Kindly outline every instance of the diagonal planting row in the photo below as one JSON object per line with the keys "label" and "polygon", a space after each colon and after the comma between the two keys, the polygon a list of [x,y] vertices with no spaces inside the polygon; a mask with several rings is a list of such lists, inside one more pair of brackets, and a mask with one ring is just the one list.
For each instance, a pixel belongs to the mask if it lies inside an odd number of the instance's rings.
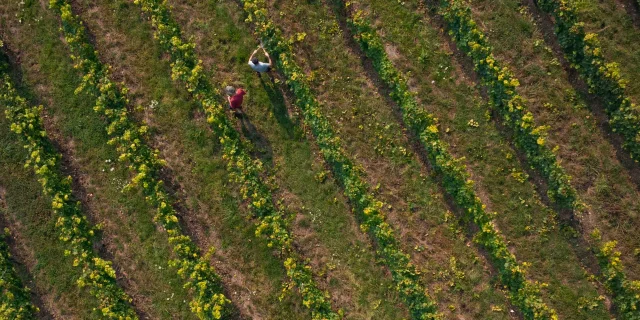
{"label": "diagonal planting row", "polygon": [[617,63],[607,63],[604,57],[596,33],[586,33],[584,26],[578,19],[575,5],[568,0],[536,0],[537,5],[543,10],[553,16],[555,24],[555,32],[567,59],[571,64],[572,68],[576,69],[587,83],[590,92],[596,95],[603,100],[611,129],[621,135],[624,139],[623,146],[631,155],[636,162],[640,161],[640,109],[632,103],[625,93],[626,81],[621,75]]}
{"label": "diagonal planting row", "polygon": [[[33,168],[46,196],[51,198],[51,205],[54,213],[57,217],[56,224],[59,239],[67,245],[65,254],[74,257],[73,265],[81,268],[81,273],[76,282],[79,287],[88,287],[92,295],[97,298],[102,317],[109,319],[137,319],[137,315],[130,305],[131,299],[116,283],[116,275],[111,263],[99,257],[93,249],[93,239],[95,232],[95,228],[91,226],[82,212],[79,203],[74,200],[71,187],[71,177],[63,177],[59,170],[60,166],[61,154],[55,149],[44,128],[41,116],[42,106],[28,107],[26,100],[18,95],[6,70],[6,66],[2,66],[0,75],[2,83],[0,102],[6,109],[5,113],[7,118],[11,123],[11,130],[20,136],[25,143],[24,147],[28,150],[28,158],[25,165]],[[24,311],[34,311],[31,305],[27,304]],[[16,296],[16,300],[25,298]]]}
{"label": "diagonal planting row", "polygon": [[9,251],[9,247],[6,241],[7,231],[1,231],[0,238],[0,274],[3,276],[0,280],[0,318],[5,319],[35,319],[35,316],[38,311],[37,307],[33,305],[30,299],[30,290],[22,284],[11,261],[11,255]]}
{"label": "diagonal planting row", "polygon": [[108,124],[107,131],[110,138],[109,144],[114,145],[119,153],[119,161],[126,163],[134,176],[124,189],[142,188],[146,201],[157,209],[153,220],[166,230],[176,258],[169,261],[169,265],[176,268],[178,273],[185,281],[185,287],[192,290],[191,310],[201,319],[221,319],[231,301],[223,295],[219,278],[214,269],[208,262],[208,255],[202,256],[197,247],[189,237],[183,233],[169,195],[165,190],[163,182],[160,178],[160,171],[164,163],[158,156],[158,151],[150,148],[146,143],[147,127],[137,125],[130,117],[127,108],[126,88],[120,89],[110,78],[109,67],[100,62],[96,52],[88,40],[85,29],[78,16],[73,14],[70,4],[63,0],[51,0],[50,5],[61,17],[64,37],[71,50],[74,67],[83,73],[83,81],[77,91],[85,90],[96,98],[94,110],[105,118]]}
{"label": "diagonal planting row", "polygon": [[261,175],[264,171],[260,160],[251,158],[243,146],[239,135],[225,114],[225,109],[218,101],[222,99],[213,89],[212,85],[203,72],[202,61],[196,59],[195,44],[183,41],[181,31],[177,23],[172,17],[169,7],[163,1],[149,0],[137,0],[136,3],[151,16],[152,23],[155,28],[155,37],[170,55],[172,63],[172,79],[181,81],[206,112],[208,122],[219,137],[223,150],[223,156],[235,182],[240,183],[242,198],[249,201],[249,206],[259,221],[256,231],[257,236],[261,235],[267,238],[269,246],[279,249],[284,258],[284,264],[287,274],[302,296],[304,305],[311,310],[313,319],[340,319],[340,315],[332,310],[329,294],[320,290],[314,280],[311,268],[294,249],[285,212],[274,204],[272,190],[263,180]]}
{"label": "diagonal planting row", "polygon": [[[619,133],[624,139],[623,146],[631,155],[636,162],[640,161],[640,109],[625,95],[626,80],[622,78],[616,63],[607,63],[604,57],[596,33],[586,33],[583,23],[579,22],[575,6],[572,2],[562,0],[536,0],[537,5],[554,18],[556,34],[560,45],[564,51],[566,58],[586,82],[590,92],[598,96],[605,104],[605,109],[612,131]],[[607,285],[616,296],[616,302],[623,316],[630,317],[634,315],[640,318],[640,281],[631,281],[627,280],[619,260],[620,252],[615,250],[616,241],[611,241],[604,244],[597,253]]]}
{"label": "diagonal planting row", "polygon": [[[549,198],[561,206],[577,211],[582,209],[577,192],[570,182],[570,178],[557,161],[554,153],[545,143],[544,127],[535,127],[533,116],[527,109],[522,98],[515,92],[519,82],[506,67],[501,67],[493,56],[491,47],[471,16],[470,7],[462,0],[440,0],[439,13],[448,25],[450,34],[460,49],[472,58],[474,66],[489,94],[489,101],[502,118],[504,124],[511,132],[516,145],[525,155],[530,165],[540,173],[547,183]],[[636,313],[640,310],[640,286],[626,279],[619,261],[620,252],[615,250],[615,242],[601,243],[595,229],[596,236],[592,237],[596,243],[593,248],[599,261],[607,288],[612,292],[621,315]],[[576,216],[580,222],[579,212]]]}
{"label": "diagonal planting row", "polygon": [[479,227],[474,240],[487,251],[499,271],[501,282],[509,289],[511,302],[520,308],[527,319],[552,319],[557,318],[555,311],[547,306],[541,299],[539,287],[526,279],[525,271],[518,263],[514,254],[509,251],[504,237],[497,229],[492,215],[488,213],[473,188],[473,182],[460,160],[454,158],[448,150],[448,145],[440,139],[437,119],[419,106],[414,94],[409,91],[407,80],[395,67],[387,55],[382,40],[373,28],[362,10],[356,10],[343,1],[338,1],[343,4],[348,15],[347,21],[355,39],[359,44],[365,54],[372,62],[375,69],[384,83],[391,89],[391,98],[399,105],[404,121],[423,145],[434,169],[441,175],[444,188],[457,205],[465,211],[465,220],[471,221]]}
{"label": "diagonal planting row", "polygon": [[470,7],[463,1],[459,0],[441,0],[439,13],[444,19],[450,29],[449,33],[457,44],[459,49],[471,57],[474,63],[475,69],[488,91],[490,103],[501,116],[505,125],[511,132],[516,145],[525,155],[531,166],[540,172],[548,185],[547,193],[550,199],[561,206],[572,209],[578,209],[577,192],[570,183],[571,179],[557,161],[554,153],[546,144],[544,127],[536,127],[533,117],[524,104],[523,98],[516,93],[519,82],[506,67],[501,67],[492,54],[492,50],[483,34],[471,17]]}
{"label": "diagonal planting row", "polygon": [[[596,254],[602,270],[604,281],[608,288],[614,295],[614,301],[618,309],[618,312],[622,319],[633,320],[640,320],[640,281],[637,280],[633,281],[627,279],[623,269],[620,257],[621,253],[616,250],[616,241],[608,241],[601,245],[597,250]],[[596,230],[592,235],[595,240],[600,241],[600,235]]]}
{"label": "diagonal planting row", "polygon": [[257,34],[262,40],[265,47],[277,57],[276,62],[279,69],[285,76],[287,85],[295,97],[296,104],[302,111],[304,122],[311,130],[326,162],[333,171],[335,177],[343,186],[345,194],[350,201],[361,223],[361,229],[370,234],[378,248],[377,253],[390,271],[397,290],[410,311],[413,319],[435,319],[439,317],[436,304],[428,294],[426,289],[420,282],[420,274],[409,255],[403,252],[391,226],[386,221],[385,214],[381,211],[382,203],[373,196],[368,185],[363,179],[364,173],[345,153],[340,139],[336,134],[327,118],[321,113],[319,103],[310,88],[308,78],[294,60],[290,42],[284,39],[281,30],[277,28],[269,18],[265,0],[244,0],[244,8],[248,16],[247,21],[253,23]]}

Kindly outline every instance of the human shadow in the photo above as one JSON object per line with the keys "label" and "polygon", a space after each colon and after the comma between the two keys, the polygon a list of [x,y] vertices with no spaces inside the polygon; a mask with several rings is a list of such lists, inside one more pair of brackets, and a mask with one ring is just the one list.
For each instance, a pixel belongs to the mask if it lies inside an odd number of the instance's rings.
{"label": "human shadow", "polygon": [[273,152],[272,147],[265,135],[259,132],[246,113],[240,113],[233,116],[238,119],[243,136],[250,141],[252,145],[248,150],[253,158],[258,158],[265,164],[273,167]]}
{"label": "human shadow", "polygon": [[275,118],[278,123],[285,131],[288,137],[292,138],[296,135],[296,131],[297,125],[292,119],[289,113],[285,99],[283,93],[278,89],[273,81],[266,81],[260,76],[260,81],[263,88],[266,93],[271,104],[273,114]]}

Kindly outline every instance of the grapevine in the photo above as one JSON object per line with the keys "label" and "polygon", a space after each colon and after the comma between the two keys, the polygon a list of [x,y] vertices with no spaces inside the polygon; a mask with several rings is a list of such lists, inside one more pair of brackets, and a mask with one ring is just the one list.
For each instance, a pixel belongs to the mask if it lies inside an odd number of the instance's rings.
{"label": "grapevine", "polygon": [[[604,57],[596,34],[585,32],[583,23],[579,22],[574,5],[568,1],[562,0],[535,0],[538,6],[554,17],[556,35],[567,59],[573,68],[577,70],[589,87],[589,92],[595,94],[605,102],[605,109],[612,131],[619,133],[624,139],[623,147],[631,154],[631,158],[638,162],[640,158],[640,109],[632,103],[625,93],[626,80],[622,78],[616,63],[607,63]],[[615,249],[616,241],[609,241],[595,248],[598,259],[607,288],[614,294],[616,304],[623,319],[640,319],[640,281],[628,281],[622,269],[620,258],[621,253]]]}
{"label": "grapevine", "polygon": [[[575,188],[570,184],[570,178],[556,160],[555,155],[546,145],[546,140],[544,134],[545,127],[535,127],[533,116],[526,108],[522,99],[516,92],[519,82],[506,67],[500,67],[500,63],[493,57],[492,50],[485,37],[471,17],[470,8],[461,0],[441,0],[440,13],[449,26],[449,33],[455,41],[460,49],[472,58],[475,69],[481,78],[484,85],[488,88],[491,104],[502,117],[504,124],[512,131],[516,146],[524,152],[530,164],[540,172],[547,182],[549,198],[562,206],[578,211],[581,207]],[[594,249],[597,253],[607,288],[617,297],[615,302],[625,300],[618,306],[625,315],[626,305],[633,305],[635,313],[640,305],[640,296],[637,287],[628,282],[621,282],[628,285],[620,285],[609,276],[605,274],[609,271],[620,274],[614,279],[625,278],[621,266],[616,264],[614,257],[621,254],[612,247],[605,251],[603,246],[596,245]],[[601,254],[607,250],[608,254]]]}
{"label": "grapevine", "polygon": [[64,0],[50,0],[50,7],[60,15],[64,37],[70,49],[75,68],[83,74],[83,80],[76,92],[85,91],[94,96],[96,100],[94,110],[105,118],[108,124],[106,129],[110,139],[108,143],[115,146],[120,155],[118,161],[128,164],[128,168],[134,176],[124,189],[129,190],[137,187],[142,188],[147,202],[157,209],[153,220],[166,230],[176,258],[169,261],[169,265],[176,268],[178,273],[185,281],[184,286],[192,291],[192,298],[190,302],[191,311],[201,319],[221,319],[228,313],[230,300],[223,294],[219,277],[208,261],[208,255],[201,255],[198,248],[189,237],[183,233],[170,196],[164,188],[164,184],[160,177],[160,171],[165,162],[159,158],[157,150],[153,150],[146,144],[147,136],[147,127],[136,124],[130,117],[128,109],[127,89],[118,87],[110,78],[109,67],[101,63],[95,50],[89,41],[84,27],[79,17],[72,13],[70,4]]}
{"label": "grapevine", "polygon": [[325,161],[332,169],[337,180],[342,184],[345,194],[352,204],[361,222],[361,229],[369,233],[378,247],[377,252],[391,272],[396,289],[408,307],[413,319],[439,319],[441,315],[437,314],[437,305],[420,282],[420,272],[412,262],[409,255],[402,251],[392,228],[388,223],[382,209],[383,204],[369,192],[370,188],[363,178],[365,172],[347,156],[338,137],[335,133],[330,123],[320,110],[320,106],[310,87],[308,78],[294,59],[291,43],[285,40],[281,32],[268,17],[264,0],[243,0],[244,8],[248,16],[247,21],[254,24],[256,34],[262,39],[264,46],[278,58],[276,62],[279,70],[284,74],[288,87],[295,97],[297,106],[302,110],[304,123],[311,129]]}
{"label": "grapevine", "polygon": [[391,90],[391,97],[400,107],[404,122],[411,128],[426,150],[433,167],[442,177],[444,188],[466,214],[466,219],[474,222],[479,228],[474,240],[488,252],[499,271],[501,281],[509,289],[511,301],[521,309],[526,319],[557,319],[556,312],[548,307],[541,299],[538,286],[527,281],[524,269],[519,265],[514,254],[508,251],[504,237],[495,227],[492,215],[485,211],[485,207],[473,189],[473,183],[462,161],[454,158],[448,150],[448,145],[440,139],[437,119],[419,106],[414,94],[410,92],[406,79],[395,67],[386,54],[381,38],[371,26],[364,11],[351,8],[350,4],[340,1],[348,14],[347,22],[354,34],[354,38],[358,43],[367,57],[371,60],[375,69],[383,81]]}
{"label": "grapevine", "polygon": [[261,177],[263,170],[261,161],[250,157],[243,147],[239,135],[227,118],[223,106],[217,102],[223,99],[212,89],[212,85],[203,72],[202,61],[196,59],[195,44],[183,41],[179,26],[171,16],[170,10],[164,1],[150,0],[136,0],[135,3],[151,16],[152,23],[155,28],[155,37],[170,55],[172,63],[172,79],[181,81],[205,111],[208,122],[218,137],[223,148],[223,156],[235,182],[241,185],[241,193],[244,200],[248,200],[249,206],[259,221],[256,231],[257,236],[267,237],[269,247],[278,248],[284,257],[284,264],[287,274],[302,296],[304,305],[311,310],[313,319],[338,319],[342,316],[332,310],[329,294],[320,290],[314,280],[311,268],[295,251],[292,245],[292,236],[289,231],[285,213],[274,205],[272,190],[265,183]]}
{"label": "grapevine", "polygon": [[23,285],[14,268],[11,261],[11,255],[9,251],[9,247],[6,242],[6,236],[8,236],[8,229],[6,229],[5,234],[0,235],[0,274],[2,274],[2,279],[0,279],[0,318],[5,319],[36,319],[35,315],[40,310],[31,303],[29,289]]}
{"label": "grapevine", "polygon": [[[0,103],[6,107],[5,114],[11,125],[11,130],[21,137],[28,152],[28,157],[25,166],[32,167],[42,187],[44,195],[50,198],[53,212],[57,218],[55,225],[58,233],[58,237],[66,246],[65,255],[73,257],[73,265],[80,268],[81,272],[76,284],[80,287],[88,287],[91,294],[98,299],[100,315],[108,319],[137,319],[137,315],[130,305],[131,299],[116,283],[116,274],[110,262],[98,257],[92,246],[95,232],[95,228],[90,225],[86,217],[82,212],[79,204],[72,195],[71,182],[71,177],[62,175],[60,171],[61,154],[55,149],[44,128],[41,116],[43,106],[29,107],[25,99],[18,95],[7,72],[5,63],[0,69],[0,76],[2,83]],[[25,299],[17,295],[15,299]]]}

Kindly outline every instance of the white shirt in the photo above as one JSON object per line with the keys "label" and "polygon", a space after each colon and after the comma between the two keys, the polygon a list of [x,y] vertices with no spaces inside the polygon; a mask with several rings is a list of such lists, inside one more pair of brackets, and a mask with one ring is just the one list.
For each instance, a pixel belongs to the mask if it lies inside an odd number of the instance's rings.
{"label": "white shirt", "polygon": [[248,64],[254,71],[261,72],[261,73],[264,72],[268,71],[268,70],[271,65],[268,63],[261,62],[259,61],[257,65],[255,64],[251,61],[249,61]]}

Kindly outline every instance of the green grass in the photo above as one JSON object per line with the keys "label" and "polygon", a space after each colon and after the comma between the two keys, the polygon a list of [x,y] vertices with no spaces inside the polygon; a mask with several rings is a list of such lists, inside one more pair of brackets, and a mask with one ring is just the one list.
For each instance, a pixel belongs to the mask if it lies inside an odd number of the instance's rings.
{"label": "green grass", "polygon": [[[302,215],[301,225],[323,225],[319,234],[304,238],[303,247],[313,259],[327,259],[332,268],[316,261],[332,292],[347,292],[357,299],[341,296],[346,310],[356,309],[360,312],[368,312],[366,305],[383,302],[379,308],[383,312],[392,314],[400,311],[392,305],[387,306],[385,288],[377,280],[383,277],[381,270],[377,269],[365,245],[356,237],[352,223],[344,213],[348,212],[343,201],[330,183],[320,183],[313,178],[320,168],[314,168],[311,150],[287,116],[283,100],[277,89],[259,82],[252,73],[246,71],[243,75],[249,94],[245,103],[255,129],[249,128],[248,138],[256,142],[255,154],[264,159],[276,174],[277,183],[288,200],[285,204]],[[138,12],[138,9],[125,2],[118,2],[112,5],[98,4],[81,11],[90,28],[95,30],[99,50],[115,68],[115,74],[128,74],[132,76],[127,84],[133,83],[134,98],[147,106],[152,99],[160,102],[150,117],[164,156],[189,197],[186,203],[198,203],[213,209],[220,200],[216,190],[233,189],[224,173],[224,165],[212,136],[189,128],[206,129],[204,121],[192,107],[187,94],[173,88],[167,63],[158,59],[160,54],[151,37],[150,24],[137,15],[125,15],[124,12]],[[296,299],[285,300],[285,308],[276,299],[279,293],[277,281],[282,281],[283,273],[277,265],[270,264],[262,267],[273,284],[266,288],[257,287],[262,294],[251,298],[262,313],[270,312],[273,317],[305,317],[304,310],[297,310]],[[218,228],[226,243],[222,250],[241,256],[249,251],[251,235],[228,235],[242,225],[251,225],[241,219],[248,214],[243,205],[239,213],[225,208],[208,210],[207,215],[228,227]],[[227,30],[229,36],[237,33],[230,18],[222,10],[214,16],[207,17],[221,25],[210,28],[217,30]],[[254,266],[266,260],[273,262],[273,258],[258,256],[245,256],[255,268],[242,268],[242,272],[247,274],[265,272]],[[107,50],[112,44],[100,35],[108,33],[115,38],[126,34],[127,44],[118,45],[117,50]],[[244,56],[236,66],[243,68],[248,52],[246,39],[229,47],[231,50],[240,50]],[[277,110],[273,117],[252,117],[253,106],[265,108],[264,113],[273,108]],[[367,284],[363,289],[356,286],[351,278],[357,279],[358,284]],[[304,234],[317,230],[299,227]],[[316,252],[325,248],[331,248],[331,253]],[[120,59],[117,52],[126,55],[128,59]],[[284,166],[284,163],[296,163],[296,166]],[[106,26],[106,30],[98,29],[100,24]],[[369,278],[372,274],[378,274],[378,278]],[[345,241],[354,246],[344,246]],[[174,152],[185,154],[177,157]],[[215,75],[211,78],[217,80],[219,76]],[[313,248],[319,243],[321,248]],[[192,162],[194,166],[185,165]]]}
{"label": "green grass", "polygon": [[[312,85],[348,151],[367,172],[367,180],[377,191],[405,249],[424,272],[422,277],[447,318],[508,319],[510,309],[489,266],[466,236],[464,227],[449,212],[437,181],[415,154],[383,90],[371,79],[337,23],[335,12],[318,1],[269,1],[273,18],[288,36],[300,36],[294,45],[299,61],[313,77]],[[286,294],[284,301],[277,300],[286,277],[277,257],[266,246],[265,241],[256,239],[249,214],[227,174],[218,144],[190,96],[169,79],[170,68],[139,9],[128,1],[91,1],[75,6],[92,33],[101,57],[114,67],[114,75],[132,89],[132,101],[146,108],[136,116],[150,122],[155,145],[169,164],[167,175],[176,185],[176,197],[186,213],[183,218],[204,247],[215,244],[219,251],[212,257],[232,298],[249,317],[300,319],[309,317],[296,294]],[[319,280],[350,319],[395,319],[408,317],[383,268],[376,262],[370,242],[360,233],[349,206],[330,174],[325,180],[317,175],[328,174],[316,146],[307,140],[307,133],[281,85],[258,80],[245,61],[257,44],[236,1],[212,1],[200,3],[172,0],[174,12],[186,35],[193,35],[213,83],[239,85],[248,89],[245,104],[251,125],[238,128],[253,145],[252,154],[264,161],[287,208],[299,215],[292,225],[301,251],[318,271]],[[396,66],[409,75],[410,84],[427,110],[438,116],[454,155],[465,156],[480,196],[497,215],[498,225],[519,258],[532,263],[531,279],[550,283],[542,294],[564,319],[604,319],[610,316],[581,266],[579,252],[565,229],[553,222],[554,212],[543,204],[505,136],[488,117],[486,104],[446,47],[447,39],[412,0],[403,4],[393,1],[369,0],[370,7]],[[44,103],[52,124],[73,147],[74,160],[88,193],[95,195],[88,201],[96,223],[104,223],[103,237],[118,269],[125,272],[129,289],[137,295],[136,307],[156,318],[192,318],[180,280],[164,266],[170,256],[165,240],[150,221],[153,214],[140,195],[119,193],[128,174],[105,160],[115,158],[115,151],[107,145],[103,122],[91,109],[90,99],[73,93],[79,81],[59,36],[57,17],[34,0],[0,7],[3,37],[11,49],[19,52],[27,88],[21,91],[32,100]],[[539,30],[515,0],[473,1],[474,16],[488,36],[496,55],[515,71],[522,84],[520,91],[540,124],[549,125],[549,143],[560,146],[558,154],[581,196],[592,210],[591,221],[608,235],[619,240],[625,257],[632,257],[640,241],[632,232],[640,207],[638,193],[603,132],[598,129],[586,101],[576,93],[551,51],[546,46]],[[73,284],[73,270],[56,243],[47,205],[30,173],[21,167],[24,154],[8,132],[6,121],[0,123],[0,186],[7,189],[7,205],[13,222],[21,224],[28,246],[36,253],[35,289],[46,293],[64,318],[90,319],[91,300]],[[637,79],[637,29],[623,21],[622,12],[607,1],[581,7],[588,28],[599,32],[607,56],[622,63],[621,69],[628,79]],[[631,278],[637,278],[640,267],[633,259],[623,260]],[[633,100],[638,101],[640,86],[630,82]]]}
{"label": "green grass", "polygon": [[94,113],[88,97],[73,95],[79,79],[67,58],[68,54],[58,35],[58,21],[53,13],[33,2],[25,4],[24,10],[16,6],[9,8],[22,13],[25,23],[12,25],[21,31],[13,37],[6,37],[11,49],[21,52],[22,66],[30,66],[23,69],[26,85],[41,89],[25,95],[47,103],[46,109],[60,135],[67,137],[66,151],[73,153],[74,162],[87,193],[93,195],[90,201],[93,219],[104,226],[106,248],[114,256],[115,266],[124,272],[139,296],[144,296],[146,300],[134,302],[142,304],[139,309],[155,317],[171,317],[177,315],[189,319],[188,305],[184,302],[186,294],[174,272],[165,266],[170,257],[166,237],[158,232],[152,222],[153,210],[144,205],[144,197],[136,194],[122,194],[120,190],[127,178],[125,171],[117,169],[115,163],[105,163],[107,159],[115,160],[115,151],[108,145],[103,122]]}
{"label": "green grass", "polygon": [[[55,312],[66,318],[92,318],[91,309],[97,306],[94,299],[77,287],[74,280],[79,276],[78,269],[72,267],[72,258],[64,256],[65,245],[56,239],[55,218],[52,214],[49,200],[42,195],[42,188],[30,168],[24,168],[24,160],[28,157],[16,135],[8,129],[10,124],[4,115],[4,107],[0,107],[2,114],[0,120],[0,187],[5,192],[3,196],[6,206],[0,213],[8,223],[13,233],[20,233],[25,241],[25,247],[31,251],[36,261],[28,264],[31,278],[36,280],[32,287],[35,293],[45,301],[51,303],[55,302]],[[41,293],[46,293],[46,297]]]}
{"label": "green grass", "polygon": [[[519,7],[519,1],[480,1],[474,7],[476,19],[483,21],[483,29],[488,32],[489,40],[493,45],[496,56],[508,64],[522,83],[519,93],[529,101],[528,105],[540,125],[549,126],[549,143],[559,146],[558,157],[566,171],[573,177],[572,183],[577,189],[582,201],[589,206],[590,218],[585,220],[589,228],[599,227],[606,239],[614,239],[619,241],[619,248],[623,255],[623,262],[630,276],[634,278],[640,274],[640,270],[633,253],[640,245],[640,239],[632,231],[637,227],[640,210],[640,201],[638,190],[631,181],[628,170],[617,160],[614,148],[606,137],[608,133],[598,127],[589,107],[596,108],[588,98],[581,97],[570,83],[567,75],[559,64],[558,59],[544,41],[541,30],[534,24],[533,19],[526,9]],[[530,32],[516,32],[510,26],[514,21],[530,25]],[[516,43],[509,46],[502,40],[502,35],[511,33]]]}
{"label": "green grass", "polygon": [[623,78],[628,80],[627,92],[633,102],[640,105],[640,84],[637,80],[640,76],[640,56],[638,53],[640,50],[640,30],[634,25],[626,10],[622,8],[619,2],[614,0],[606,0],[597,2],[587,1],[575,1],[580,21],[585,22],[585,31],[596,33],[602,46],[604,56],[611,62],[615,62],[619,65],[621,74]]}
{"label": "green grass", "polygon": [[[387,49],[397,66],[409,74],[410,85],[416,92],[426,108],[440,118],[443,131],[449,131],[444,137],[452,147],[453,154],[466,157],[481,197],[492,211],[497,211],[498,226],[504,233],[513,246],[517,256],[533,265],[530,272],[533,279],[550,283],[549,288],[545,289],[546,298],[564,317],[603,317],[605,310],[601,305],[598,313],[579,311],[580,299],[595,300],[598,294],[584,276],[571,242],[566,239],[553,221],[554,213],[542,204],[531,183],[517,181],[525,173],[516,160],[515,153],[504,136],[487,119],[487,107],[472,87],[473,83],[463,79],[458,65],[452,65],[450,54],[443,44],[446,40],[432,25],[421,9],[409,4],[403,5],[374,0],[369,2],[369,10],[375,13],[375,20],[388,45]],[[478,124],[478,128],[469,124],[472,120]],[[406,33],[407,28],[413,28],[413,33]]]}
{"label": "green grass", "polygon": [[[305,5],[296,1],[296,5],[285,3],[276,5],[272,12],[283,11],[279,16],[272,14],[277,26],[283,26],[287,35],[306,33],[306,38],[294,45],[300,62],[308,70],[313,70],[315,89],[324,105],[323,111],[332,121],[346,145],[347,152],[354,154],[370,175],[368,179],[373,184],[380,183],[380,197],[392,205],[384,210],[391,211],[392,224],[402,230],[404,242],[421,267],[427,270],[438,269],[438,264],[448,260],[449,254],[458,257],[468,254],[473,258],[473,250],[457,248],[457,241],[437,252],[420,253],[420,247],[433,243],[452,242],[451,236],[445,228],[438,230],[437,224],[441,223],[445,210],[438,188],[431,179],[426,177],[424,170],[413,154],[403,155],[409,147],[403,136],[395,134],[401,131],[390,109],[385,104],[378,91],[371,87],[355,56],[349,55],[338,26],[330,13],[319,4]],[[431,286],[437,292],[441,307],[447,314],[458,313],[491,312],[489,305],[504,297],[492,295],[489,288],[475,288],[485,291],[483,296],[467,287],[462,293],[442,291],[437,274],[427,271]],[[462,263],[473,276],[471,283],[485,276],[472,271],[476,266],[465,265],[469,260]],[[424,228],[425,223],[433,229],[426,232],[416,232],[416,228]],[[320,34],[311,31],[306,27],[316,30],[321,30]],[[394,172],[403,172],[394,177]],[[490,314],[496,318],[498,312]],[[485,308],[477,308],[484,303]],[[423,203],[430,203],[424,208]],[[411,213],[412,208],[416,214]]]}
{"label": "green grass", "polygon": [[[413,75],[417,91],[426,108],[440,116],[443,127],[450,129],[450,134],[446,136],[457,155],[466,156],[479,188],[488,200],[489,207],[498,212],[498,226],[513,243],[519,257],[533,265],[531,272],[535,279],[549,282],[551,289],[546,289],[559,312],[564,316],[586,316],[586,312],[577,310],[579,298],[592,300],[598,295],[585,280],[570,246],[554,224],[552,219],[554,215],[548,208],[544,207],[534,192],[534,188],[530,182],[521,183],[517,180],[526,175],[515,159],[515,153],[505,138],[487,119],[486,106],[470,86],[470,82],[461,77],[460,65],[450,64],[450,53],[443,44],[446,38],[431,26],[428,16],[411,5],[404,8],[398,5],[387,6],[378,1],[371,1],[373,10],[379,13],[379,24],[387,36],[386,40],[403,53],[397,62]],[[417,42],[409,35],[402,31],[409,24],[423,19]],[[469,125],[471,119],[479,123],[477,129]],[[391,24],[384,21],[406,21],[406,24]],[[571,278],[576,282],[565,283],[564,277]],[[435,51],[428,48],[441,48]],[[453,72],[447,73],[445,69]]]}

